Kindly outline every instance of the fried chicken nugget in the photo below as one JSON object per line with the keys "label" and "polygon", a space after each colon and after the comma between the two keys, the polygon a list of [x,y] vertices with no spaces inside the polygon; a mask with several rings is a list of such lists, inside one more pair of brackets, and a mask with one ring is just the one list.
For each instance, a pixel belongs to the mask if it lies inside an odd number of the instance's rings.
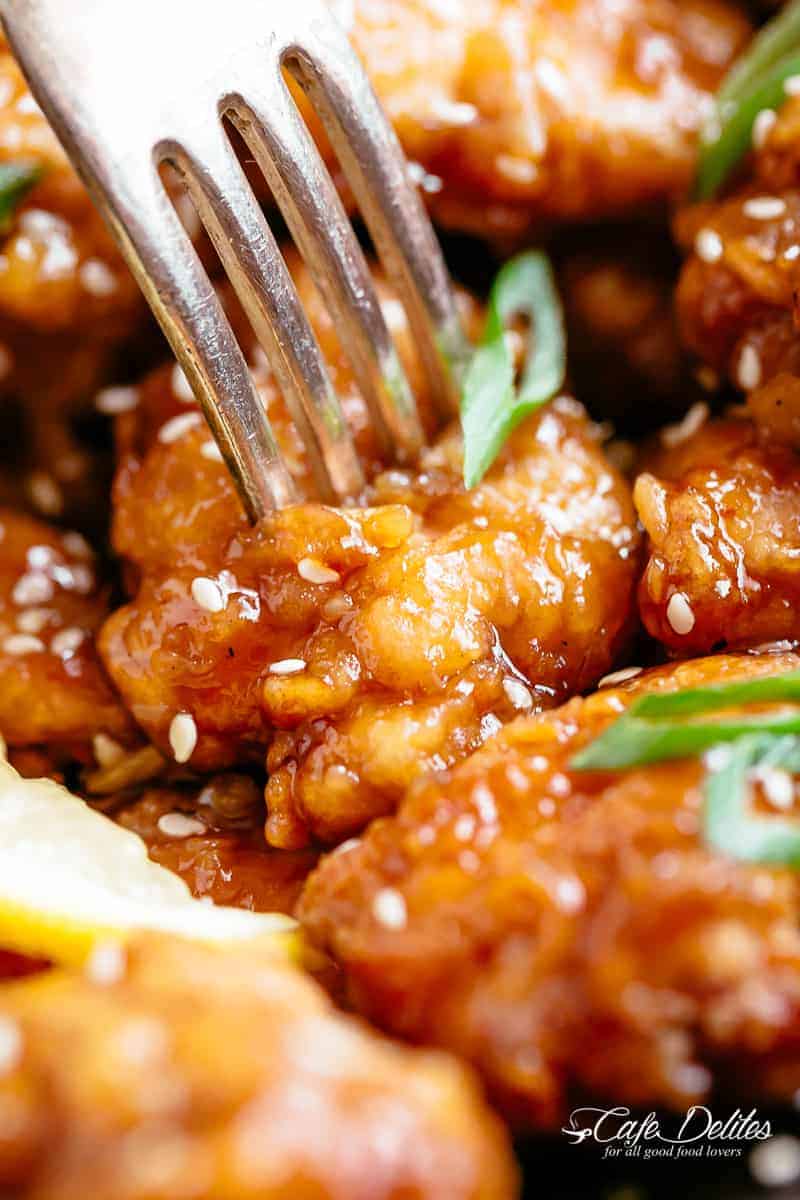
{"label": "fried chicken nugget", "polygon": [[663,445],[647,459],[648,470],[638,477],[633,491],[638,513],[647,533],[649,557],[638,591],[642,620],[648,631],[679,656],[724,649],[742,649],[776,641],[796,642],[800,638],[798,556],[800,549],[800,463],[792,446],[744,417],[709,421],[678,445]]}
{"label": "fried chicken nugget", "polygon": [[348,998],[372,1022],[416,1042],[448,1047],[479,1068],[497,1105],[520,1126],[551,1127],[561,1120],[569,1099],[587,1094],[633,1105],[685,1107],[706,1097],[714,1084],[790,1099],[800,1083],[800,892],[796,870],[730,861],[705,845],[701,829],[703,769],[700,760],[676,760],[620,772],[576,773],[569,760],[643,692],[666,691],[799,669],[800,658],[792,654],[699,659],[644,674],[621,688],[608,688],[545,715],[517,720],[456,770],[413,787],[395,817],[374,822],[361,841],[333,851],[309,879],[298,912],[310,940],[332,954],[345,973]]}
{"label": "fried chicken nugget", "polygon": [[[165,380],[146,386],[140,407],[122,426],[123,457],[116,488],[115,541],[142,579],[133,601],[111,616],[100,637],[104,662],[132,713],[151,738],[170,754],[170,728],[177,713],[191,715],[197,735],[189,756],[192,768],[209,771],[268,752],[268,840],[284,848],[299,848],[311,835],[332,842],[359,830],[372,816],[390,811],[416,774],[461,760],[519,710],[554,703],[589,685],[609,668],[630,627],[638,560],[638,539],[627,485],[605,459],[594,428],[574,400],[559,398],[518,430],[481,486],[466,493],[460,480],[462,447],[456,430],[447,431],[423,457],[421,470],[385,470],[369,485],[361,508],[341,509],[305,504],[276,513],[254,531],[247,527],[223,464],[206,454],[210,436],[190,404],[159,427]],[[330,328],[323,329],[340,389],[366,461],[372,457],[364,410]],[[258,382],[278,434],[303,485],[307,470],[272,379],[262,367]],[[403,339],[408,333],[387,293],[384,306]]]}
{"label": "fried chicken nugget", "polygon": [[132,732],[131,723],[105,675],[95,650],[94,637],[108,610],[108,590],[100,582],[90,546],[75,532],[64,532],[24,514],[0,509],[0,734],[11,747],[44,744],[53,752],[88,743],[97,732],[125,738]]}
{"label": "fried chicken nugget", "polygon": [[132,947],[118,977],[89,968],[86,975],[55,972],[0,988],[3,1067],[0,1083],[0,1182],[22,1200],[285,1200],[511,1200],[516,1194],[515,1172],[504,1130],[485,1108],[471,1075],[446,1057],[392,1046],[334,1011],[320,989],[292,967],[244,946],[225,950],[152,937]]}

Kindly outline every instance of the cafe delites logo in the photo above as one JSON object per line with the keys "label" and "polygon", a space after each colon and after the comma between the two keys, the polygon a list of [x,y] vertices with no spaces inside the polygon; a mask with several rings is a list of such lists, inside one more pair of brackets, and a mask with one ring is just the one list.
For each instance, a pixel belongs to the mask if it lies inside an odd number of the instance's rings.
{"label": "cafe delites logo", "polygon": [[640,1159],[709,1157],[734,1158],[741,1156],[745,1149],[772,1136],[770,1122],[759,1117],[755,1107],[746,1113],[738,1109],[724,1119],[715,1118],[710,1109],[701,1105],[693,1105],[684,1115],[671,1118],[659,1117],[654,1111],[633,1117],[629,1108],[620,1106],[607,1109],[588,1106],[574,1109],[562,1131],[576,1146],[589,1141],[603,1148],[603,1158],[623,1157]]}

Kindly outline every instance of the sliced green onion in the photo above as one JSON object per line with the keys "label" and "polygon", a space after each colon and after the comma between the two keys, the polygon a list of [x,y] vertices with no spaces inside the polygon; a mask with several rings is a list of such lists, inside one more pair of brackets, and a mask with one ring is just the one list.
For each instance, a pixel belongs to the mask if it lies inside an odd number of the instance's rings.
{"label": "sliced green onion", "polygon": [[15,211],[20,202],[41,176],[41,168],[37,165],[23,162],[17,163],[0,163],[0,234],[8,233]]}
{"label": "sliced green onion", "polygon": [[739,680],[671,693],[653,693],[639,698],[628,711],[630,715],[646,717],[667,717],[675,715],[691,715],[755,703],[787,700],[800,702],[800,670],[772,676],[765,676],[748,680]]}
{"label": "sliced green onion", "polygon": [[795,53],[774,64],[748,88],[725,102],[724,108],[717,108],[713,129],[702,139],[695,187],[695,198],[703,200],[713,196],[751,147],[753,126],[756,118],[763,109],[778,109],[785,99],[784,84],[787,78],[800,74],[800,46],[795,46]]}
{"label": "sliced green onion", "polygon": [[735,741],[741,737],[756,732],[779,734],[800,734],[800,709],[774,713],[755,714],[728,721],[689,722],[663,720],[645,720],[626,713],[570,761],[570,768],[581,771],[618,770],[650,763],[694,756],[720,743]]}
{"label": "sliced green onion", "polygon": [[794,0],[765,25],[751,40],[746,50],[736,61],[723,80],[716,97],[717,109],[724,112],[727,103],[734,102],[760,82],[762,76],[780,60],[800,48],[800,0]]}
{"label": "sliced green onion", "polygon": [[[499,272],[491,289],[484,337],[466,372],[461,403],[461,419],[464,441],[464,481],[468,488],[476,485],[491,465],[509,435],[527,416],[555,395],[563,384],[566,370],[566,342],[562,309],[549,260],[542,251],[530,251],[513,258]],[[529,339],[533,347],[527,355],[520,382],[516,384],[513,358],[506,339],[506,327],[515,316],[527,317],[530,322]]]}
{"label": "sliced green onion", "polygon": [[796,737],[776,737],[762,734],[743,738],[730,748],[721,766],[711,769],[705,785],[704,833],[708,843],[717,850],[735,859],[750,862],[787,865],[800,869],[800,821],[756,815],[748,810],[749,791],[748,776],[753,768],[766,766],[785,770],[791,774],[800,773],[800,740]]}

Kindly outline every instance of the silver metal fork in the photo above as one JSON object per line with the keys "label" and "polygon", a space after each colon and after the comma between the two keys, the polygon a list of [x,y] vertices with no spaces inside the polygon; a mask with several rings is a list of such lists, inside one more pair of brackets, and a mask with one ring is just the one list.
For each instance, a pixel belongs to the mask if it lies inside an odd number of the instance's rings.
{"label": "silver metal fork", "polygon": [[450,413],[467,349],[442,255],[395,136],[344,32],[322,0],[18,0],[0,0],[0,18],[36,98],[108,221],[204,412],[253,521],[296,496],[243,355],[213,287],[162,183],[160,167],[166,161],[178,169],[268,359],[306,444],[319,493],[326,500],[352,498],[364,484],[360,464],[321,355],[284,260],[227,135],[224,118],[238,130],[262,171],[333,318],[385,452],[408,460],[420,448],[423,436],[413,396],[379,306],[366,261],[335,188],[286,84],[288,71],[307,93],[326,130],[387,273],[400,293],[440,411]]}

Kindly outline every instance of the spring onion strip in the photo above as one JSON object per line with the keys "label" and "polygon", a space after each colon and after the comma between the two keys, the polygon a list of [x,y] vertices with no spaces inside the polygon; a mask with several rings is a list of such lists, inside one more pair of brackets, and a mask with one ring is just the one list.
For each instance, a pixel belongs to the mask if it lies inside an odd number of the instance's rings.
{"label": "spring onion strip", "polygon": [[706,840],[713,848],[735,859],[750,862],[800,867],[800,822],[784,818],[756,815],[749,810],[751,773],[754,768],[774,767],[794,775],[800,771],[800,740],[796,737],[776,737],[768,735],[754,735],[741,739],[729,748],[718,768],[711,767],[705,786],[704,830]]}

